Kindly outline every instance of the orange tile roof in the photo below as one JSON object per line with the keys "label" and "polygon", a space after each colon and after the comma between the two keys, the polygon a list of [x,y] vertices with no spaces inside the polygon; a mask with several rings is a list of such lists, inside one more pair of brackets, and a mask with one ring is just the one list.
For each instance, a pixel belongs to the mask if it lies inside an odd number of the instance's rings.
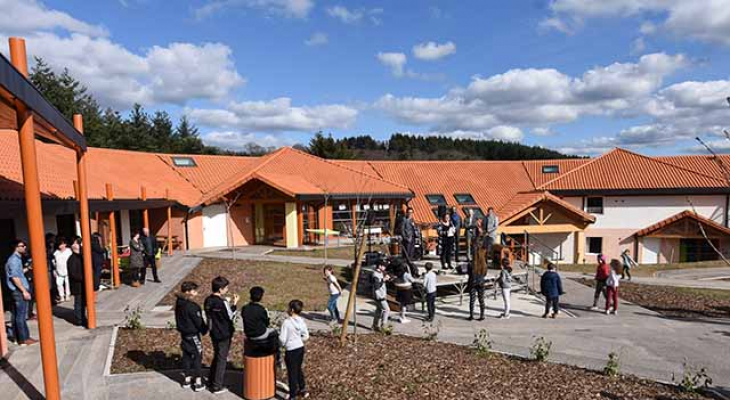
{"label": "orange tile roof", "polygon": [[[726,181],[730,176],[730,155],[727,154],[717,155],[717,160],[712,155],[692,155],[670,156],[659,156],[654,158],[660,161],[675,165],[682,168],[687,169]],[[720,165],[728,170],[724,174]]]}
{"label": "orange tile roof", "polygon": [[723,226],[712,220],[702,216],[690,210],[686,210],[665,219],[640,230],[636,232],[631,236],[638,236],[636,237],[646,236],[685,218],[689,218],[728,235],[730,235],[730,229]]}
{"label": "orange tile roof", "polygon": [[539,186],[538,189],[556,191],[624,190],[694,189],[721,188],[727,188],[726,183],[721,179],[656,159],[638,154],[622,149],[617,148]]}
{"label": "orange tile roof", "polygon": [[[244,170],[250,169],[259,162],[259,157],[230,156],[208,155],[157,154],[158,156],[174,170],[198,189],[200,192],[205,193],[209,191]],[[173,157],[187,157],[192,158],[195,162],[196,166],[192,167],[184,167],[176,166],[173,162]]]}
{"label": "orange tile roof", "polygon": [[[522,161],[523,164],[527,172],[535,187],[539,187],[545,183],[571,171],[576,168],[581,166],[592,160],[590,159],[584,158],[582,159],[567,159],[545,160],[534,160]],[[554,173],[542,173],[542,167],[547,165],[558,166],[560,172]]]}
{"label": "orange tile roof", "polygon": [[510,201],[497,211],[499,217],[501,222],[505,222],[525,210],[542,201],[549,201],[556,204],[587,222],[591,223],[595,221],[595,217],[589,214],[556,196],[546,191],[539,191],[535,192],[531,192],[519,193],[509,200]]}

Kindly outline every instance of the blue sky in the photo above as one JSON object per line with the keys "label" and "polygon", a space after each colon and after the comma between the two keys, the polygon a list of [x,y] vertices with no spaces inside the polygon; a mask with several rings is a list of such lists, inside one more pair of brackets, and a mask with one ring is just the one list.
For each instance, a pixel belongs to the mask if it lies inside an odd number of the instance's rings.
{"label": "blue sky", "polygon": [[42,56],[55,68],[67,67],[106,105],[125,110],[137,101],[150,111],[162,108],[177,117],[185,113],[199,125],[206,143],[236,149],[251,141],[269,147],[305,142],[318,130],[338,136],[366,134],[382,140],[394,132],[476,138],[494,138],[541,145],[574,154],[596,154],[618,146],[649,154],[700,152],[693,137],[702,136],[719,151],[730,151],[730,142],[721,136],[725,121],[730,121],[730,108],[724,99],[730,95],[727,67],[730,56],[730,0],[611,0],[423,1],[225,0],[169,1],[154,0],[82,1],[0,0],[0,40],[16,34],[27,38],[29,54]]}

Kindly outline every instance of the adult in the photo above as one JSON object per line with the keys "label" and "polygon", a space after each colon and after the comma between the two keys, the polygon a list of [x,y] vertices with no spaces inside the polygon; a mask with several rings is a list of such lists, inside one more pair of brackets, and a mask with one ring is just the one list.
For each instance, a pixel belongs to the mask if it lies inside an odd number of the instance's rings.
{"label": "adult", "polygon": [[440,247],[440,260],[442,269],[451,269],[452,267],[451,263],[452,253],[454,246],[454,241],[455,229],[452,224],[450,213],[446,212],[441,218],[437,226],[437,231],[439,235]]}
{"label": "adult", "polygon": [[257,357],[272,355],[276,355],[276,365],[278,365],[278,351],[279,345],[278,336],[275,330],[269,326],[270,322],[268,312],[265,307],[260,304],[266,291],[261,287],[255,286],[250,289],[250,302],[241,309],[241,316],[245,338],[244,352],[246,356]]}
{"label": "adult", "polygon": [[609,276],[610,270],[609,266],[606,262],[606,256],[600,253],[597,257],[597,262],[598,262],[594,278],[595,284],[594,297],[594,301],[591,310],[598,310],[598,302],[602,293],[605,299],[607,297],[606,282]]}
{"label": "adult", "polygon": [[30,338],[30,334],[26,319],[28,314],[28,303],[31,299],[30,285],[26,278],[23,263],[23,257],[27,252],[27,246],[25,242],[17,240],[12,244],[13,252],[8,259],[5,265],[6,284],[11,293],[14,306],[12,312],[12,327],[16,341],[21,346],[36,344],[37,340]]}
{"label": "adult", "polygon": [[373,295],[376,305],[375,314],[373,320],[373,330],[377,332],[388,325],[390,310],[387,299],[387,288],[386,284],[390,278],[385,272],[386,268],[385,264],[381,260],[377,265],[375,270],[372,274],[371,279],[372,283]]}
{"label": "adult", "polygon": [[621,273],[621,278],[625,280],[627,276],[629,281],[632,279],[631,272],[632,267],[638,267],[638,263],[631,257],[629,249],[625,249],[621,255],[623,267]]}
{"label": "adult", "polygon": [[91,237],[92,267],[93,265],[93,281],[94,291],[98,291],[100,287],[101,277],[104,262],[106,259],[106,250],[102,243],[102,236],[98,233],[94,233]]}
{"label": "adult", "polygon": [[493,244],[496,242],[497,233],[497,229],[499,224],[499,219],[495,213],[493,207],[489,207],[487,214],[483,220],[482,233],[484,237],[484,242],[483,246],[487,251],[487,255],[488,259],[491,258]]}
{"label": "adult", "polygon": [[222,393],[226,391],[223,384],[232,337],[235,331],[233,320],[239,298],[238,294],[233,295],[232,302],[226,296],[229,290],[229,281],[225,278],[220,276],[213,279],[211,283],[212,294],[205,299],[204,307],[208,322],[209,331],[214,351],[214,357],[210,367],[208,380],[209,390],[215,394]]}
{"label": "adult", "polygon": [[479,322],[485,319],[485,309],[484,286],[487,273],[487,258],[486,249],[482,248],[477,250],[474,262],[469,264],[468,276],[469,298],[469,316],[467,320],[472,321],[474,318],[474,311],[475,303],[478,299],[480,310]]}
{"label": "adult", "polygon": [[140,282],[142,275],[141,271],[145,268],[144,257],[144,245],[140,238],[140,232],[135,232],[129,244],[130,250],[129,262],[133,277],[132,287],[138,287],[145,282],[144,281]]}
{"label": "adult", "polygon": [[464,225],[465,229],[467,244],[467,261],[473,261],[475,252],[474,247],[478,237],[478,228],[479,220],[474,210],[470,208],[466,208],[466,217]]}
{"label": "adult", "polygon": [[88,322],[86,312],[86,305],[85,276],[84,271],[83,258],[80,253],[81,247],[81,243],[79,239],[72,241],[71,248],[72,254],[68,260],[68,271],[70,282],[70,289],[74,299],[74,319],[76,325],[86,327]]}
{"label": "adult", "polygon": [[462,220],[460,215],[456,206],[451,207],[451,223],[455,230],[454,233],[454,259],[457,264],[459,262],[460,246],[460,231],[462,227]]}
{"label": "adult", "polygon": [[402,250],[408,260],[413,260],[415,255],[415,244],[417,233],[417,227],[414,220],[414,208],[408,207],[405,217],[401,225],[401,229],[400,233],[402,244]]}
{"label": "adult", "polygon": [[67,262],[73,252],[68,247],[68,243],[64,237],[58,237],[57,242],[57,250],[53,253],[55,270],[54,269],[55,280],[60,302],[64,302],[70,299],[70,284],[68,276]]}
{"label": "adult", "polygon": [[559,297],[564,294],[561,279],[559,275],[555,270],[555,265],[552,263],[548,263],[546,272],[542,275],[540,284],[541,292],[545,298],[545,311],[542,317],[547,318],[552,307],[553,312],[550,318],[555,318],[560,314]]}
{"label": "adult", "polygon": [[152,270],[154,282],[161,283],[159,279],[157,270],[156,259],[158,248],[157,242],[155,237],[150,235],[150,232],[148,228],[143,228],[143,235],[141,239],[144,246],[144,267],[141,271],[141,280],[143,285],[146,280],[146,272],[148,265]]}
{"label": "adult", "polygon": [[54,274],[54,254],[56,247],[56,234],[49,232],[45,235],[48,275],[49,289],[52,301],[55,306],[56,300],[58,295],[56,287],[53,272]]}
{"label": "adult", "polygon": [[396,292],[396,299],[400,307],[400,323],[404,324],[412,322],[406,316],[408,306],[412,304],[413,292],[413,284],[415,280],[409,271],[409,269],[406,265],[400,264],[397,269],[397,278],[395,282]]}

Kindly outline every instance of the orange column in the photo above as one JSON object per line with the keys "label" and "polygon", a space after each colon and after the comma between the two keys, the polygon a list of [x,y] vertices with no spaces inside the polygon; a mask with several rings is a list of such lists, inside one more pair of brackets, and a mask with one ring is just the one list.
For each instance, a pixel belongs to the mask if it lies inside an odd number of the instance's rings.
{"label": "orange column", "polygon": [[[90,213],[88,202],[87,171],[85,151],[77,151],[78,200],[80,205],[82,248],[84,267],[84,286],[88,320],[88,329],[94,329],[96,325],[95,297],[91,248],[91,236]],[[73,119],[74,126],[79,132],[83,133],[83,120],[81,114],[74,114]]]}
{"label": "orange column", "polygon": [[[172,228],[171,226],[172,222],[171,217],[172,219],[171,207],[172,206],[168,205],[167,210],[167,239],[168,255],[171,256],[173,255],[172,240]],[[166,189],[166,198],[169,202],[169,189]]]}
{"label": "orange column", "polygon": [[[109,214],[109,219],[111,243],[110,247],[111,249],[112,268],[113,284],[114,288],[118,288],[121,283],[119,267],[118,250],[117,243],[115,214],[113,210]],[[106,197],[109,202],[114,200],[112,184],[106,183]]]}
{"label": "orange column", "polygon": [[[46,260],[46,253],[39,181],[35,142],[33,114],[24,104],[16,100],[15,104],[19,134],[19,141],[24,187],[26,213],[32,258],[36,260]],[[46,400],[60,400],[60,394],[54,329],[47,268],[33,268],[33,276],[36,299],[40,340],[42,366]],[[24,40],[19,38],[9,38],[10,45],[11,61],[14,67],[24,75],[28,77],[27,59]]]}
{"label": "orange column", "polygon": [[[149,220],[148,209],[146,208],[144,209],[143,210],[143,227],[149,229]],[[147,199],[147,192],[145,186],[141,187],[141,199],[144,201],[148,200]]]}

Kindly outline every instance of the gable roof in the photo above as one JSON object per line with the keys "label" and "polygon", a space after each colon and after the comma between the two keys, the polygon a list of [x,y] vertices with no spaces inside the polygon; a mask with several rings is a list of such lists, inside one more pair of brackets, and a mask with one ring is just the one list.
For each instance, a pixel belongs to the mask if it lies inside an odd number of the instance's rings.
{"label": "gable roof", "polygon": [[[543,160],[532,160],[522,161],[523,164],[533,184],[536,188],[541,186],[547,182],[563,175],[591,161],[591,159],[585,158],[578,158],[574,159],[565,159]],[[545,166],[558,166],[558,173],[544,173],[542,169]]]}
{"label": "gable roof", "polygon": [[497,211],[502,223],[519,214],[531,207],[543,201],[551,202],[557,205],[586,222],[589,223],[595,222],[595,217],[589,214],[556,196],[546,191],[539,191],[535,192],[517,193],[507,204]]}
{"label": "gable roof", "polygon": [[686,218],[692,219],[698,222],[728,235],[730,235],[730,228],[725,227],[710,219],[697,214],[697,213],[690,210],[685,210],[640,230],[634,233],[633,236],[641,237],[649,235],[674,223]]}
{"label": "gable roof", "polygon": [[[202,193],[206,193],[243,170],[249,169],[258,162],[260,157],[205,155],[162,154],[161,154],[156,155],[182,177],[193,185]],[[195,163],[195,167],[190,167],[176,166],[172,159],[177,157],[184,157],[193,159]]]}
{"label": "gable roof", "polygon": [[538,189],[556,191],[617,191],[626,190],[647,191],[689,189],[713,189],[728,190],[727,184],[721,179],[656,159],[648,157],[619,148],[615,149],[539,186]]}

